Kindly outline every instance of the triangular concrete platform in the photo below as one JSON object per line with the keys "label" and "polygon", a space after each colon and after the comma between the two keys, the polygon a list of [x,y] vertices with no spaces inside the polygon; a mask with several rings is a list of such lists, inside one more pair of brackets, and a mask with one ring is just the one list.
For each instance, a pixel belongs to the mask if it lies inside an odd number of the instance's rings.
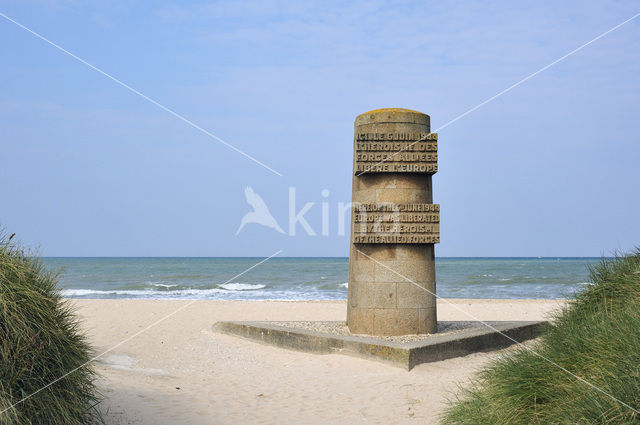
{"label": "triangular concrete platform", "polygon": [[[345,324],[341,322],[245,322],[218,322],[212,326],[216,331],[246,338],[259,342],[284,348],[323,354],[336,353],[345,354],[382,361],[410,370],[418,364],[443,360],[482,351],[494,350],[512,345],[515,341],[522,342],[539,336],[546,322],[540,321],[445,322],[438,322],[439,327],[457,329],[445,333],[419,337],[379,337],[360,335],[346,335],[333,332],[324,332],[316,330],[309,323],[327,324],[326,328],[335,328]],[[416,340],[405,341],[407,338]]]}

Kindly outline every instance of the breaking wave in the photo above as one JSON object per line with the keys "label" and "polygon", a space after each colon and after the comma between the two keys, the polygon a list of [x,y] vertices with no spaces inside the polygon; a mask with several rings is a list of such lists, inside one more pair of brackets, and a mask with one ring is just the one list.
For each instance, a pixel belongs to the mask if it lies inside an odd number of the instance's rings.
{"label": "breaking wave", "polygon": [[227,283],[218,285],[219,288],[231,291],[244,291],[264,289],[267,285],[259,284],[236,283]]}

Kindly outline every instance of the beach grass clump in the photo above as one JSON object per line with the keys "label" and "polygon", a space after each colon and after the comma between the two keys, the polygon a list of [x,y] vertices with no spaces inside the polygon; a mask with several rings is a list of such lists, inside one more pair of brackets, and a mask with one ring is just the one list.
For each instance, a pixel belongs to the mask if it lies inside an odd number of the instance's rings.
{"label": "beach grass clump", "polygon": [[640,348],[640,250],[630,254],[604,260],[590,269],[591,284],[554,317],[539,340],[529,347],[533,352],[523,347],[494,361],[477,375],[471,386],[458,392],[443,416],[442,423],[463,425],[510,424],[640,424]]}
{"label": "beach grass clump", "polygon": [[94,383],[94,373],[90,367],[84,366],[90,359],[91,351],[68,302],[62,299],[57,288],[57,276],[44,268],[41,262],[9,239],[0,237],[0,412],[0,425],[45,424],[91,424],[101,421],[95,407],[99,400]]}

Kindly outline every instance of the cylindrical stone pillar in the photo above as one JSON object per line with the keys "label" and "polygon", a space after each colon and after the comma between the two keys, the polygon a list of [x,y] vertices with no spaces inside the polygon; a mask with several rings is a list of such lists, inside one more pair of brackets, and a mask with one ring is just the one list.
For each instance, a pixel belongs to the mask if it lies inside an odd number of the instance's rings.
{"label": "cylindrical stone pillar", "polygon": [[376,335],[400,335],[434,333],[437,328],[435,285],[434,243],[439,242],[439,205],[432,204],[432,174],[437,171],[437,134],[430,133],[430,116],[419,112],[405,109],[391,108],[375,110],[359,115],[355,121],[354,152],[354,172],[352,188],[352,210],[348,292],[348,327],[352,333]]}

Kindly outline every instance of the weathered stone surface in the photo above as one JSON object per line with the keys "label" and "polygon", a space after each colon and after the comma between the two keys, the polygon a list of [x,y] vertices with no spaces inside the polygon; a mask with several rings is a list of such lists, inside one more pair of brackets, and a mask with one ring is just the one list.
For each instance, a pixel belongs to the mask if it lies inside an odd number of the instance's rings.
{"label": "weathered stone surface", "polygon": [[435,308],[435,298],[430,294],[435,293],[435,288],[428,284],[423,284],[419,283],[415,285],[409,282],[398,282],[396,286],[396,292],[397,308],[405,308],[424,309]]}
{"label": "weathered stone surface", "polygon": [[396,282],[384,282],[382,283],[360,283],[356,289],[356,297],[358,301],[358,305],[362,308],[384,308],[395,309],[397,304],[396,297]]}
{"label": "weathered stone surface", "polygon": [[[431,175],[437,171],[437,134],[430,133],[430,119],[428,115],[405,109],[392,108],[375,110],[359,115],[355,121],[354,144],[354,170],[352,198],[353,202],[349,272],[348,309],[348,323],[351,331],[373,335],[396,335],[436,332],[434,244],[439,242],[440,222],[439,205],[433,203]],[[391,167],[366,168],[383,160]]]}
{"label": "weathered stone surface", "polygon": [[350,331],[355,334],[365,334],[373,328],[374,309],[370,308],[362,307],[354,308],[348,309],[347,316],[347,322],[349,326]]}

